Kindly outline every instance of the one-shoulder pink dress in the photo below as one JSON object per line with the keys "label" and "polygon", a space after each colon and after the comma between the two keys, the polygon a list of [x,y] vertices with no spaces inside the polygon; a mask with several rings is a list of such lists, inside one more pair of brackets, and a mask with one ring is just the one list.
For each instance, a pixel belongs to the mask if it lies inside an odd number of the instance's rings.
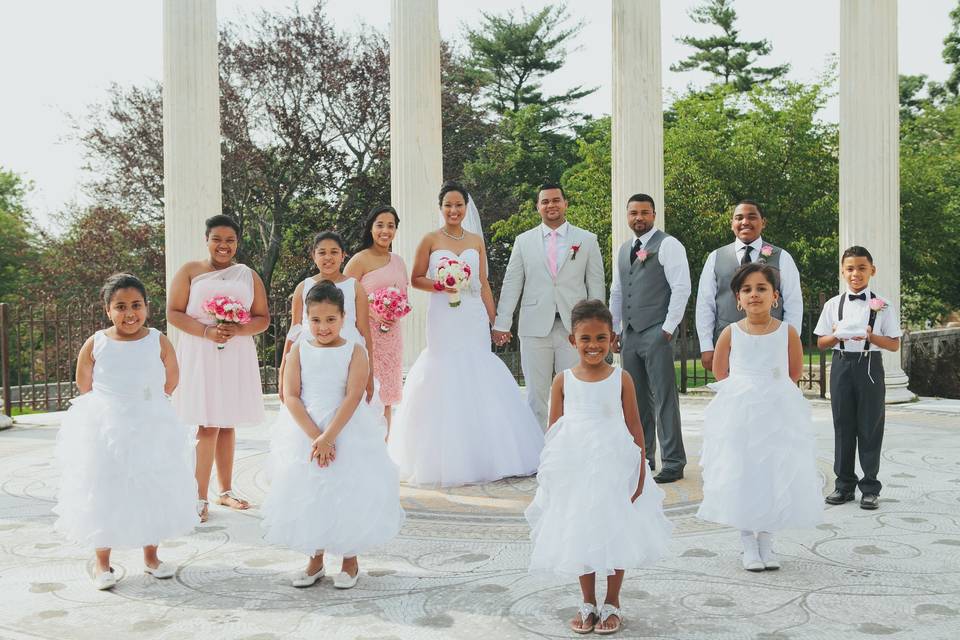
{"label": "one-shoulder pink dress", "polygon": [[[213,341],[180,332],[176,349],[180,372],[179,384],[173,396],[174,405],[181,419],[189,424],[231,427],[241,424],[260,423],[264,418],[264,409],[258,360],[254,338],[250,336],[237,336],[229,340],[221,351]],[[254,283],[252,270],[244,264],[237,264],[225,269],[201,274],[191,280],[189,296],[186,312],[193,318],[207,325],[214,325],[214,320],[201,310],[203,303],[215,295],[232,296],[250,309],[254,298]]]}
{"label": "one-shoulder pink dress", "polygon": [[[402,320],[385,333],[379,329],[380,321],[372,307],[369,314],[370,332],[373,342],[373,361],[374,375],[380,384],[380,400],[385,405],[390,406],[399,404],[402,397],[402,358],[403,348],[401,324]],[[406,266],[401,257],[395,253],[391,253],[389,262],[382,267],[366,273],[360,281],[366,292],[371,296],[378,289],[394,286],[407,293],[409,281]]]}

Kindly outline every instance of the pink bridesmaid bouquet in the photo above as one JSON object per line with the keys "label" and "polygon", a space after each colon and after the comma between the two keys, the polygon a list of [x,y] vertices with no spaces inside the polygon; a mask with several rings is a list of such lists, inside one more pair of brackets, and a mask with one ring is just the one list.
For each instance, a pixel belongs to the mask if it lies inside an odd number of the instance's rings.
{"label": "pink bridesmaid bouquet", "polygon": [[[368,296],[371,306],[380,318],[387,321],[394,322],[407,315],[412,309],[408,302],[407,295],[398,288],[391,286],[378,289]],[[388,333],[391,328],[381,322],[378,329],[384,333]]]}
{"label": "pink bridesmaid bouquet", "polygon": [[469,265],[461,261],[450,258],[441,258],[438,264],[435,278],[434,289],[441,292],[448,288],[457,290],[449,293],[449,307],[456,307],[460,305],[460,291],[468,286],[471,273],[471,269]]}
{"label": "pink bridesmaid bouquet", "polygon": [[[214,296],[203,303],[202,310],[215,320],[217,325],[230,323],[242,325],[250,322],[251,318],[250,313],[243,304],[235,299],[228,296]],[[225,344],[217,343],[217,350],[224,350]]]}

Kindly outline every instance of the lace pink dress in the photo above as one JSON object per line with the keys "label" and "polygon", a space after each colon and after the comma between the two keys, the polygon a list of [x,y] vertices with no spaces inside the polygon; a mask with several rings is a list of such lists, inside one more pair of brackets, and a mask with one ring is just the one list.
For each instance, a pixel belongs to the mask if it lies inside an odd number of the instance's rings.
{"label": "lace pink dress", "polygon": [[[218,350],[215,342],[180,332],[176,350],[180,371],[179,384],[173,396],[173,403],[181,419],[189,424],[227,427],[261,422],[264,418],[261,381],[255,343],[253,336],[236,336],[228,341],[223,350]],[[203,302],[216,295],[225,295],[237,299],[249,309],[254,299],[253,273],[247,265],[237,264],[225,269],[201,274],[192,279],[186,311],[194,319],[211,326],[214,322],[202,309]]]}
{"label": "lace pink dress", "polygon": [[[402,396],[402,354],[403,348],[401,322],[397,323],[386,333],[379,330],[379,320],[372,308],[369,315],[370,331],[373,343],[373,361],[374,375],[380,384],[380,399],[384,405],[390,406],[399,404]],[[391,252],[390,260],[386,265],[365,274],[360,281],[366,292],[371,295],[378,289],[393,286],[397,287],[406,293],[409,282],[406,266],[400,255]]]}

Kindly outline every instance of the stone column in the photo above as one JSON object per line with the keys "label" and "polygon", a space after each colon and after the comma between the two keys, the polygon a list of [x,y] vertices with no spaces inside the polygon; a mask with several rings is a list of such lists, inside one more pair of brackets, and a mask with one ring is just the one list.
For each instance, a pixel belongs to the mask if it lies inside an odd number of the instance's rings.
{"label": "stone column", "polygon": [[[218,55],[218,35],[215,0],[163,0],[163,129],[165,252],[166,280],[168,288],[174,274],[184,262],[207,257],[203,239],[204,219],[221,212],[221,184]],[[171,338],[175,339],[175,330],[170,326]]]}
{"label": "stone column", "polygon": [[[391,175],[391,200],[402,218],[394,248],[411,268],[416,248],[424,234],[440,226],[436,196],[443,181],[441,127],[440,44],[437,0],[392,0],[390,34]],[[404,364],[407,368],[426,345],[426,316],[428,295],[410,287],[410,297],[413,310],[404,322]]]}
{"label": "stone column", "polygon": [[[852,245],[863,245],[874,255],[877,274],[871,281],[871,287],[900,307],[899,111],[897,21],[897,0],[840,0],[840,209],[839,230],[840,252]],[[900,353],[884,352],[883,359],[886,375],[887,403],[910,401],[916,397],[907,388],[908,379],[902,369]]]}
{"label": "stone column", "polygon": [[633,235],[626,223],[626,201],[634,193],[640,192],[650,194],[656,202],[658,228],[664,229],[663,111],[662,106],[660,0],[612,0],[612,96],[612,241],[614,250]]}

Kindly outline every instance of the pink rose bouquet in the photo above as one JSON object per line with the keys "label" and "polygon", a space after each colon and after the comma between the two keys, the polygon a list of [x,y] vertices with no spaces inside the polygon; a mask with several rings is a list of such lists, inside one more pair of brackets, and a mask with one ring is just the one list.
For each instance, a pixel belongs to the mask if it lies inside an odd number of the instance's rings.
{"label": "pink rose bouquet", "polygon": [[[382,320],[394,322],[408,314],[412,309],[408,301],[407,295],[397,287],[391,286],[378,289],[369,295],[368,299],[371,307]],[[381,322],[378,329],[384,333],[388,333],[391,328]]]}
{"label": "pink rose bouquet", "polygon": [[435,277],[434,287],[435,291],[443,291],[448,288],[456,291],[448,292],[450,308],[460,306],[460,291],[468,286],[471,274],[471,267],[464,262],[450,258],[441,258],[438,264]]}
{"label": "pink rose bouquet", "polygon": [[[217,325],[224,324],[236,324],[241,325],[249,323],[251,319],[249,311],[243,304],[235,299],[228,296],[214,296],[203,303],[202,307],[203,311],[213,318]],[[226,344],[218,343],[217,350],[223,350]]]}

